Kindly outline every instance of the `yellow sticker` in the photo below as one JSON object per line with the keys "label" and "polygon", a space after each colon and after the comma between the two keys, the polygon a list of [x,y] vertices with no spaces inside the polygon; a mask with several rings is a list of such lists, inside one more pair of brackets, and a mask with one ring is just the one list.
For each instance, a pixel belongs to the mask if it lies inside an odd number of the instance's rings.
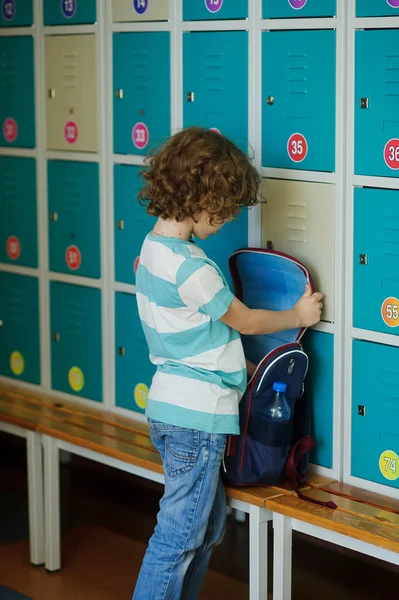
{"label": "yellow sticker", "polygon": [[15,375],[19,376],[24,372],[25,366],[24,359],[21,353],[17,351],[15,351],[11,354],[10,359],[10,366],[12,371]]}
{"label": "yellow sticker", "polygon": [[76,367],[72,367],[69,372],[68,377],[69,384],[72,389],[76,392],[80,392],[83,389],[84,385],[84,377],[83,373],[80,368]]}
{"label": "yellow sticker", "polygon": [[381,454],[379,462],[380,471],[385,478],[391,481],[396,481],[399,477],[399,457],[394,451],[388,450]]}
{"label": "yellow sticker", "polygon": [[146,408],[149,390],[147,386],[145,384],[141,383],[137,384],[134,390],[134,398],[136,403],[138,407],[144,410]]}
{"label": "yellow sticker", "polygon": [[388,327],[395,328],[399,326],[399,300],[394,297],[390,297],[385,299],[382,305],[381,310],[381,314],[384,322]]}

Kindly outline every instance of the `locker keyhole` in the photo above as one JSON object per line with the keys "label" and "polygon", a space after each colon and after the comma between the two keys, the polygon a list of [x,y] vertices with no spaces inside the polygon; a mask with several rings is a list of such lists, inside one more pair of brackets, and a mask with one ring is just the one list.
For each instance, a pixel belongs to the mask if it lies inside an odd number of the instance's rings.
{"label": "locker keyhole", "polygon": [[194,102],[194,96],[195,98],[194,92],[188,92],[187,95],[187,102]]}
{"label": "locker keyhole", "polygon": [[270,97],[269,95],[266,101],[269,106],[275,105],[274,104],[275,102],[275,98],[274,97],[270,95]]}
{"label": "locker keyhole", "polygon": [[54,222],[58,221],[58,213],[56,212],[52,212],[50,217],[52,222]]}
{"label": "locker keyhole", "polygon": [[273,242],[270,240],[269,239],[266,243],[266,248],[269,250],[273,250]]}
{"label": "locker keyhole", "polygon": [[117,224],[118,229],[123,230],[124,228],[124,222],[123,220],[119,220],[118,219]]}
{"label": "locker keyhole", "polygon": [[359,405],[358,408],[358,415],[361,416],[366,416],[366,407],[363,405]]}
{"label": "locker keyhole", "polygon": [[60,334],[58,333],[54,333],[53,338],[53,339],[57,344],[60,340]]}
{"label": "locker keyhole", "polygon": [[118,354],[121,356],[125,356],[125,354],[126,352],[124,347],[119,347],[118,350]]}
{"label": "locker keyhole", "polygon": [[50,99],[54,99],[56,95],[55,89],[54,88],[50,88],[48,91],[48,96]]}
{"label": "locker keyhole", "polygon": [[359,264],[362,265],[367,265],[368,263],[368,256],[365,254],[360,254],[359,257]]}
{"label": "locker keyhole", "polygon": [[368,109],[369,107],[369,99],[367,98],[361,98],[360,103],[360,108],[363,109]]}
{"label": "locker keyhole", "polygon": [[4,321],[0,320],[0,328],[3,327],[3,322]]}
{"label": "locker keyhole", "polygon": [[116,98],[119,99],[123,99],[123,89],[117,89],[116,92]]}

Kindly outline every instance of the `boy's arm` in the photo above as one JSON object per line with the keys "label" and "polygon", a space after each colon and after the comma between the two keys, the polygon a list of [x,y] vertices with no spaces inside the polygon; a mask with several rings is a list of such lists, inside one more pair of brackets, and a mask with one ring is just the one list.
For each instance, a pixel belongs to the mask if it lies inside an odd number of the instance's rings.
{"label": "boy's arm", "polygon": [[308,285],[305,292],[293,309],[286,311],[274,311],[250,309],[235,297],[231,303],[228,310],[220,320],[237,331],[244,335],[269,334],[290,329],[306,327],[311,327],[320,321],[322,306],[321,300],[323,296],[319,293],[312,294]]}

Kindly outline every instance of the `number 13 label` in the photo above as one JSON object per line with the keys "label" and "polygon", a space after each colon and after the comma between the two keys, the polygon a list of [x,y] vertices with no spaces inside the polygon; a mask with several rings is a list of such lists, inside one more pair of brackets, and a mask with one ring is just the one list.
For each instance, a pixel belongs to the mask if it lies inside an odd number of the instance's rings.
{"label": "number 13 label", "polygon": [[300,133],[296,133],[290,136],[288,141],[287,148],[288,154],[291,160],[297,163],[302,162],[306,157],[308,150],[308,146],[306,138]]}
{"label": "number 13 label", "polygon": [[223,4],[223,0],[205,0],[205,5],[208,11],[214,13],[218,12],[221,8]]}
{"label": "number 13 label", "polygon": [[390,169],[395,170],[399,170],[399,139],[390,139],[387,143],[384,149],[384,158],[385,162]]}

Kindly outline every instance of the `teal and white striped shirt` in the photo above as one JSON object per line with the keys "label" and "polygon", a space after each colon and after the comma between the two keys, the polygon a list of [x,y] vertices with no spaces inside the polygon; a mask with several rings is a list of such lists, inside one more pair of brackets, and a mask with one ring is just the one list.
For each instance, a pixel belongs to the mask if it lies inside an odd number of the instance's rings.
{"label": "teal and white striped shirt", "polygon": [[142,249],[136,279],[137,302],[141,321],[150,351],[150,360],[158,367],[150,389],[146,412],[149,418],[173,425],[214,433],[239,434],[238,404],[246,388],[247,376],[245,359],[240,334],[219,320],[227,311],[234,297],[221,271],[194,242],[151,235],[146,236]]}

